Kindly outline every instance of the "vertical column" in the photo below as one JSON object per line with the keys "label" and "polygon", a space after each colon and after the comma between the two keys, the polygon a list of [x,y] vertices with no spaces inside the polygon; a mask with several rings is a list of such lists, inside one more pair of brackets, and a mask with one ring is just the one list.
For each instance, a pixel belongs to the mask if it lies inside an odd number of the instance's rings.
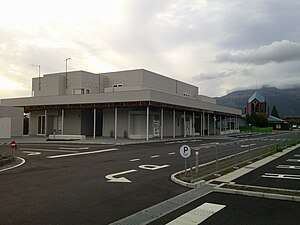
{"label": "vertical column", "polygon": [[146,139],[148,142],[149,138],[149,106],[147,106],[146,119]]}
{"label": "vertical column", "polygon": [[236,115],[235,128],[235,130],[238,130],[238,120]]}
{"label": "vertical column", "polygon": [[93,127],[93,137],[95,140],[96,134],[96,108],[94,108],[94,114]]}
{"label": "vertical column", "polygon": [[202,136],[202,130],[203,124],[202,117],[202,113],[200,113],[200,136]]}
{"label": "vertical column", "polygon": [[230,115],[229,120],[229,127],[231,131],[232,129],[232,117]]}
{"label": "vertical column", "polygon": [[164,113],[163,115],[164,112],[162,107],[161,112],[161,139],[163,139],[163,132],[164,126],[163,128],[164,120]]}
{"label": "vertical column", "polygon": [[186,138],[186,113],[184,110],[184,138]]}
{"label": "vertical column", "polygon": [[118,134],[117,129],[117,124],[118,126],[117,122],[118,124],[118,118],[117,120],[118,116],[118,112],[116,107],[115,110],[115,141],[117,138],[117,132]]}
{"label": "vertical column", "polygon": [[227,131],[227,117],[225,115],[225,131]]}
{"label": "vertical column", "polygon": [[214,137],[216,134],[216,121],[217,123],[216,119],[216,115],[215,114],[213,118],[214,120]]}
{"label": "vertical column", "polygon": [[63,108],[61,114],[62,112],[62,118],[61,131],[62,136],[64,133],[64,115],[65,113]]}
{"label": "vertical column", "polygon": [[31,112],[29,112],[28,115],[28,135],[31,136]]}
{"label": "vertical column", "polygon": [[47,110],[45,110],[45,133],[44,131],[45,135],[46,138],[47,135],[47,128],[48,124],[47,123]]}
{"label": "vertical column", "polygon": [[176,113],[174,108],[173,113],[173,138],[177,137],[176,136]]}
{"label": "vertical column", "polygon": [[203,110],[203,136],[205,136],[205,114]]}
{"label": "vertical column", "polygon": [[222,126],[222,116],[220,114],[220,134],[221,136]]}
{"label": "vertical column", "polygon": [[195,113],[193,112],[192,126],[192,134],[194,138],[195,136]]}
{"label": "vertical column", "polygon": [[208,135],[209,137],[210,129],[210,122],[209,124],[210,120],[209,122],[210,115],[208,113],[208,126],[207,124],[208,130]]}

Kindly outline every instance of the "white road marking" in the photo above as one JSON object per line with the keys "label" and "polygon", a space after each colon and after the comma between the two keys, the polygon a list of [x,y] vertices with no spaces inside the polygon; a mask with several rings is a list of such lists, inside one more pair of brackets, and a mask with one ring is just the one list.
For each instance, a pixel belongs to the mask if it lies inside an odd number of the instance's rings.
{"label": "white road marking", "polygon": [[165,142],[165,144],[175,144],[177,142]]}
{"label": "white road marking", "polygon": [[84,155],[93,154],[106,152],[119,150],[117,149],[119,148],[112,148],[110,149],[106,149],[94,151],[86,152],[82,152],[69,154],[61,155],[49,156],[46,158],[52,159],[66,157],[76,156],[80,155]]}
{"label": "white road marking", "polygon": [[257,144],[250,144],[250,146],[255,146]]}
{"label": "white road marking", "polygon": [[139,168],[153,171],[156,170],[164,168],[169,167],[169,165],[161,165],[163,166],[155,165],[140,165]]}
{"label": "white road marking", "polygon": [[173,155],[177,153],[174,152],[169,152],[168,155]]}
{"label": "white road marking", "polygon": [[88,147],[59,147],[59,149],[66,150],[87,150],[90,148]]}
{"label": "white road marking", "polygon": [[265,178],[269,178],[284,179],[291,179],[300,180],[300,175],[296,175],[282,174],[264,173],[266,174],[261,176]]}
{"label": "white road marking", "polygon": [[249,145],[241,145],[241,148],[249,147]]}
{"label": "white road marking", "polygon": [[138,158],[129,160],[131,162],[140,161],[140,159]]}
{"label": "white road marking", "polygon": [[286,161],[291,162],[300,162],[300,160],[298,159],[289,159]]}
{"label": "white road marking", "polygon": [[138,170],[132,169],[133,170],[129,170],[125,171],[112,174],[110,174],[104,177],[109,181],[106,182],[110,182],[125,183],[133,183],[130,180],[124,177],[122,177],[116,178],[115,176],[123,175],[124,174],[136,172]]}
{"label": "white road marking", "polygon": [[21,151],[24,153],[28,155],[29,156],[40,155],[41,153],[42,152],[38,152],[26,151]]}
{"label": "white road marking", "polygon": [[284,169],[300,169],[300,166],[285,165],[279,165],[275,168]]}
{"label": "white road marking", "polygon": [[296,154],[296,155],[293,156],[295,157],[300,157],[300,155]]}
{"label": "white road marking", "polygon": [[227,206],[223,205],[210,203],[205,203],[200,206],[186,213],[170,222],[166,225],[179,225],[184,224],[193,225],[197,225],[199,224],[214,214],[221,210]]}
{"label": "white road marking", "polygon": [[62,150],[58,150],[46,149],[41,149],[25,148],[20,148],[20,150],[24,150],[27,151],[25,150],[31,151],[46,152],[60,152],[65,153],[63,152],[68,153],[75,153],[79,151]]}
{"label": "white road marking", "polygon": [[153,158],[157,158],[161,156],[159,155],[154,155],[149,157]]}

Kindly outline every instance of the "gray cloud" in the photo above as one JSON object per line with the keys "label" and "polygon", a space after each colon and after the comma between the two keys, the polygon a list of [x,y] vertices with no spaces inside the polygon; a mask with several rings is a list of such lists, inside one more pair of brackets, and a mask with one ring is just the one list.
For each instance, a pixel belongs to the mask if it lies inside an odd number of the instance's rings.
{"label": "gray cloud", "polygon": [[296,61],[300,60],[300,43],[286,40],[274,42],[269,45],[265,45],[260,47],[256,49],[249,49],[242,51],[237,51],[227,52],[221,53],[216,56],[216,62],[228,62],[246,64],[252,64],[261,65],[273,62],[280,63],[292,61]]}

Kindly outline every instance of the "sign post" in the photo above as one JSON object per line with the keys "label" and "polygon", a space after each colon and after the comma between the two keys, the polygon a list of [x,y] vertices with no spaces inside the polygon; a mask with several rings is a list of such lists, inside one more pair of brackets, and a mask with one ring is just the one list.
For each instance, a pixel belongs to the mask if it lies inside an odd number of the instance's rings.
{"label": "sign post", "polygon": [[12,140],[10,144],[10,145],[12,152],[13,157],[12,161],[16,160],[15,159],[15,150],[17,149],[17,145],[16,141]]}
{"label": "sign post", "polygon": [[182,146],[181,146],[180,150],[180,154],[185,160],[185,177],[187,173],[187,157],[188,159],[191,155],[191,149],[188,145],[184,145]]}

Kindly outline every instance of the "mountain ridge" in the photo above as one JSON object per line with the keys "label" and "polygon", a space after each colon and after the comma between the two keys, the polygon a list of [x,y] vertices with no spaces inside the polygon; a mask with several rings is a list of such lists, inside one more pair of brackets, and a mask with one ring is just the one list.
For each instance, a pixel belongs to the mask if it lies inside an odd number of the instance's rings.
{"label": "mountain ridge", "polygon": [[222,97],[215,98],[218,104],[235,108],[241,109],[244,115],[245,108],[247,105],[248,100],[255,91],[257,91],[261,94],[266,98],[268,112],[271,113],[273,106],[275,105],[280,117],[289,116],[300,116],[300,88],[280,89],[273,87],[263,87],[260,89],[252,89],[236,91],[230,93]]}

